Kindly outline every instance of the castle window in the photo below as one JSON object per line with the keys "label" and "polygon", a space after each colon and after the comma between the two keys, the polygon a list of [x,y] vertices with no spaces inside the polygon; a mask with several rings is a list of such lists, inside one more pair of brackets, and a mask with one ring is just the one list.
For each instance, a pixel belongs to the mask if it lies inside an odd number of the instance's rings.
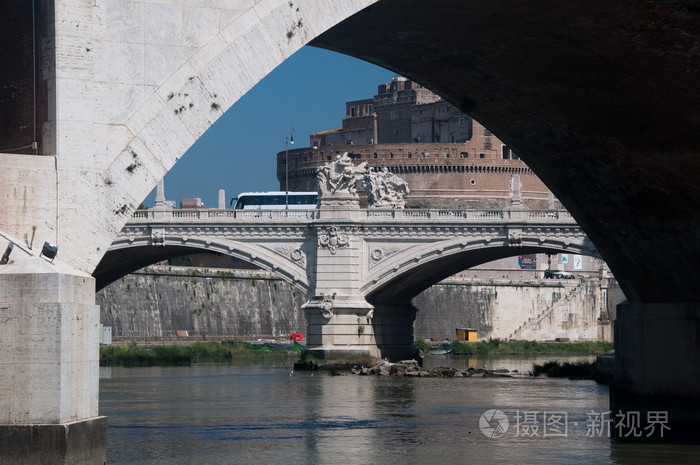
{"label": "castle window", "polygon": [[511,152],[509,148],[505,145],[502,145],[502,159],[510,159],[511,157]]}
{"label": "castle window", "polygon": [[461,152],[460,154],[460,158],[469,158],[469,156],[468,152]]}
{"label": "castle window", "polygon": [[480,153],[480,157],[481,159],[485,158],[485,154],[484,153]]}
{"label": "castle window", "polygon": [[355,106],[351,106],[350,109],[350,115],[351,117],[355,117],[356,115],[356,108]]}

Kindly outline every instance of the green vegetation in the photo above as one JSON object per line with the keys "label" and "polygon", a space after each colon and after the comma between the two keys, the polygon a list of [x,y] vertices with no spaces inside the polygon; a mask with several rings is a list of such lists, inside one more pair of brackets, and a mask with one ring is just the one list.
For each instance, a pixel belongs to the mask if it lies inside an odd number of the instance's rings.
{"label": "green vegetation", "polygon": [[519,340],[517,341],[508,341],[497,339],[489,339],[488,341],[472,342],[462,342],[456,341],[452,342],[454,349],[454,354],[465,355],[504,354],[571,354],[590,355],[604,353],[613,349],[613,343],[607,342],[540,342]]}
{"label": "green vegetation", "polygon": [[175,257],[168,259],[168,265],[173,266],[193,266],[193,259],[192,255],[184,255],[186,256]]}
{"label": "green vegetation", "polygon": [[180,345],[158,346],[147,349],[140,348],[135,344],[115,346],[100,346],[100,366],[122,366],[126,367],[147,366],[186,366],[196,363],[227,363],[236,358],[255,356],[288,357],[291,353],[298,355],[304,347],[296,343],[291,347],[293,351],[274,349],[266,344],[255,344],[239,341],[226,341],[222,343],[208,342],[200,342],[190,345]]}
{"label": "green vegetation", "polygon": [[561,363],[557,361],[551,361],[540,365],[536,363],[533,367],[533,375],[538,376],[541,374],[545,374],[549,377],[565,377],[569,379],[596,379],[596,366],[595,362],[579,362],[571,363],[567,362]]}
{"label": "green vegetation", "polygon": [[228,271],[222,271],[218,270],[217,269],[216,274],[221,277],[235,278],[236,276],[234,272]]}
{"label": "green vegetation", "polygon": [[418,349],[420,353],[425,353],[429,352],[430,348],[430,346],[426,341],[422,339],[419,339],[414,342],[414,346]]}

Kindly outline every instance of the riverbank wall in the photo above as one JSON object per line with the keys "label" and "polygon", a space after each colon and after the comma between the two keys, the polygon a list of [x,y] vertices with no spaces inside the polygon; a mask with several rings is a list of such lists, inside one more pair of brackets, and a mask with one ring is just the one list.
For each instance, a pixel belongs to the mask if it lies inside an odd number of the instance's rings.
{"label": "riverbank wall", "polygon": [[[268,272],[251,270],[207,270],[182,267],[163,267],[130,274],[98,292],[95,300],[101,309],[101,323],[110,327],[115,341],[161,339],[170,340],[200,338],[215,340],[223,338],[288,338],[291,333],[306,333],[306,319],[301,307],[307,297],[300,289]],[[479,340],[492,338],[544,340],[565,339],[572,340],[611,340],[615,304],[625,299],[618,287],[607,279],[587,278],[583,280],[528,280],[460,278],[450,278],[432,287],[412,300],[418,310],[414,328],[415,337],[427,339],[456,339],[456,327],[477,328]]]}

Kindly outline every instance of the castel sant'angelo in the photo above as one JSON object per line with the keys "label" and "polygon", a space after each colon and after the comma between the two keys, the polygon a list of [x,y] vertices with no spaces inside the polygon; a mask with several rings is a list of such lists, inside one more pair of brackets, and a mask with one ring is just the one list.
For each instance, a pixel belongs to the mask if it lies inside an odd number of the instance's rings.
{"label": "castel sant'angelo", "polygon": [[277,153],[277,174],[281,190],[285,190],[286,179],[289,191],[313,191],[317,189],[316,168],[346,152],[357,163],[364,162],[375,171],[385,168],[407,181],[411,193],[406,198],[406,208],[506,208],[510,201],[512,175],[519,175],[522,187],[522,202],[527,208],[540,209],[562,208],[560,204],[542,182],[513,151],[475,120],[429,90],[408,79],[397,77],[389,83],[379,85],[377,95],[372,98],[346,102],[346,114],[343,118],[341,127],[319,131],[310,135],[309,147]]}

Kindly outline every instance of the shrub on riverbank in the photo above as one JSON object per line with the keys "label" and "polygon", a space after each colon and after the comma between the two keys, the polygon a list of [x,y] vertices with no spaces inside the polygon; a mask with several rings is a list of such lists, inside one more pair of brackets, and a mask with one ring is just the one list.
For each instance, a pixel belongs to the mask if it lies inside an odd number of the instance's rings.
{"label": "shrub on riverbank", "polygon": [[203,342],[187,345],[178,345],[158,346],[146,349],[139,347],[135,344],[112,346],[100,346],[100,366],[123,366],[127,367],[146,366],[187,366],[193,363],[224,363],[229,362],[236,358],[260,355],[280,357],[288,356],[292,352],[297,353],[296,346],[290,347],[293,351],[274,349],[265,344],[255,344],[239,341],[226,341],[225,343]]}
{"label": "shrub on riverbank", "polygon": [[499,339],[489,339],[488,341],[470,342],[464,342],[456,341],[452,342],[454,349],[453,353],[461,355],[474,355],[497,354],[508,355],[513,354],[572,354],[589,355],[605,353],[613,349],[613,343],[607,342],[541,342],[520,340],[514,341],[507,341]]}
{"label": "shrub on riverbank", "polygon": [[417,339],[414,343],[414,345],[418,350],[421,353],[428,353],[430,349],[430,346],[425,340],[421,339]]}

